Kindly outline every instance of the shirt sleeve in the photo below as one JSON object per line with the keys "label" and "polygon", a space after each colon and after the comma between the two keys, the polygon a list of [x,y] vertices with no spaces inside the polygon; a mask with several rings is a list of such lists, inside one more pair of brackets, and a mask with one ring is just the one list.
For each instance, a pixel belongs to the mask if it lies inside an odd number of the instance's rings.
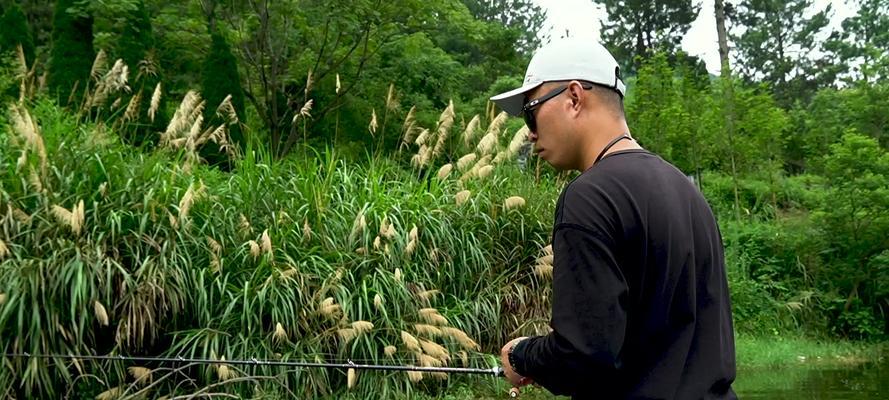
{"label": "shirt sleeve", "polygon": [[612,387],[617,384],[616,375],[627,322],[626,307],[628,288],[615,256],[613,241],[604,234],[583,226],[561,223],[555,229],[553,239],[554,250],[552,332],[545,336],[533,337],[519,343],[514,349],[517,373],[530,378],[556,395],[569,395],[588,390],[592,387]]}

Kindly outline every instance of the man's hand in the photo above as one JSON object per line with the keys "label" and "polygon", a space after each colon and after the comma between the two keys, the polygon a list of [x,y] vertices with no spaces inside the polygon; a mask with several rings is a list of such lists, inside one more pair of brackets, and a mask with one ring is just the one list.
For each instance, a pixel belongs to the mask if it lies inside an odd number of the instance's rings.
{"label": "man's hand", "polygon": [[510,341],[501,348],[501,363],[503,367],[505,378],[514,386],[519,387],[534,383],[530,378],[524,377],[516,373],[509,361],[508,356],[510,348],[516,343],[525,339],[528,337],[520,337]]}

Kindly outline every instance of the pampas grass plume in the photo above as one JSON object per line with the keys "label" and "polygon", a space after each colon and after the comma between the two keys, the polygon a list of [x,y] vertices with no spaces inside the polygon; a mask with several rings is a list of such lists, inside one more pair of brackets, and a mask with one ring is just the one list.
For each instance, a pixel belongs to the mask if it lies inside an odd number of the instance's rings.
{"label": "pampas grass plume", "polygon": [[440,360],[445,361],[449,358],[449,354],[447,350],[442,346],[438,344],[431,341],[420,340],[420,344],[422,348],[424,353],[435,357]]}
{"label": "pampas grass plume", "polygon": [[379,294],[375,294],[373,301],[375,308],[379,310],[380,309],[382,309],[383,301],[383,299],[381,295]]}
{"label": "pampas grass plume", "polygon": [[378,127],[377,116],[375,109],[372,109],[372,115],[371,120],[368,126],[368,128],[372,136],[375,136]]}
{"label": "pampas grass plume", "polygon": [[423,373],[418,371],[407,371],[407,374],[409,378],[412,382],[418,382],[422,380],[423,378]]}
{"label": "pampas grass plume", "polygon": [[94,313],[97,320],[101,325],[105,326],[109,326],[109,318],[105,308],[103,304],[97,300],[98,301],[94,301]]}
{"label": "pampas grass plume", "polygon": [[143,385],[151,382],[151,376],[152,370],[148,368],[136,366],[132,366],[127,368],[127,369],[131,376],[135,379],[137,384]]}
{"label": "pampas grass plume", "polygon": [[255,258],[259,257],[260,253],[261,255],[261,250],[259,244],[253,240],[250,240],[246,243],[248,243],[250,250],[250,254]]}
{"label": "pampas grass plume", "polygon": [[111,388],[107,390],[102,392],[96,396],[96,400],[110,400],[119,398],[123,391],[122,385],[117,387]]}
{"label": "pampas grass plume", "polygon": [[449,163],[444,165],[438,170],[437,177],[442,180],[443,180],[447,178],[451,172],[453,168],[452,164]]}
{"label": "pampas grass plume", "polygon": [[549,264],[539,264],[534,267],[534,274],[541,278],[552,278],[553,270],[553,266]]}
{"label": "pampas grass plume", "polygon": [[553,253],[552,245],[550,244],[549,244],[542,249],[543,254],[548,255],[552,255]]}
{"label": "pampas grass plume", "polygon": [[525,206],[526,202],[525,199],[519,196],[513,196],[508,198],[504,202],[504,208],[509,209],[521,207]]}
{"label": "pampas grass plume", "polygon": [[468,190],[462,190],[455,195],[455,201],[458,206],[461,205],[466,202],[469,198],[471,194],[472,193]]}
{"label": "pampas grass plume", "polygon": [[272,243],[267,229],[263,231],[261,238],[261,242],[262,252],[266,253],[267,254],[272,255],[273,253]]}
{"label": "pampas grass plume", "polygon": [[480,124],[480,115],[475,115],[470,121],[467,125],[463,133],[463,139],[465,147],[469,147],[472,145],[472,141],[474,140]]}
{"label": "pampas grass plume", "polygon": [[371,331],[374,327],[373,323],[366,321],[355,321],[351,323],[351,327],[359,334],[362,334]]}
{"label": "pampas grass plume", "polygon": [[357,330],[350,328],[343,328],[337,330],[337,334],[345,345],[355,338],[358,334]]}
{"label": "pampas grass plume", "polygon": [[148,114],[151,122],[154,122],[157,111],[159,107],[162,94],[162,87],[160,81],[156,86],[153,93],[151,98],[151,102],[149,107]]}
{"label": "pampas grass plume", "polygon": [[276,342],[281,342],[287,339],[288,337],[287,333],[283,326],[280,322],[277,322],[275,327],[275,331],[274,332],[273,337]]}
{"label": "pampas grass plume", "polygon": [[354,388],[355,385],[357,380],[356,372],[354,368],[349,368],[347,371],[347,388],[350,389]]}
{"label": "pampas grass plume", "polygon": [[414,329],[418,334],[423,335],[430,337],[440,336],[442,333],[440,329],[434,326],[426,324],[414,324]]}
{"label": "pampas grass plume", "polygon": [[462,171],[466,169],[471,164],[476,161],[477,157],[476,153],[470,153],[461,157],[457,162],[457,168]]}
{"label": "pampas grass plume", "polygon": [[401,338],[402,342],[408,350],[415,351],[420,351],[421,349],[418,339],[409,333],[405,331],[401,331]]}
{"label": "pampas grass plume", "polygon": [[471,350],[477,350],[481,347],[474,341],[463,331],[459,329],[451,327],[442,327],[440,329],[444,335],[449,337],[457,341],[464,349]]}
{"label": "pampas grass plume", "polygon": [[477,174],[478,178],[483,179],[489,176],[493,171],[494,167],[491,165],[485,165],[478,170]]}
{"label": "pampas grass plume", "polygon": [[545,255],[537,259],[538,264],[547,264],[551,265],[552,264],[554,260],[554,256],[551,254],[547,255]]}
{"label": "pampas grass plume", "polygon": [[307,217],[304,221],[303,229],[303,233],[302,237],[303,241],[307,241],[311,240],[312,234],[313,233],[311,227],[308,222],[308,221]]}

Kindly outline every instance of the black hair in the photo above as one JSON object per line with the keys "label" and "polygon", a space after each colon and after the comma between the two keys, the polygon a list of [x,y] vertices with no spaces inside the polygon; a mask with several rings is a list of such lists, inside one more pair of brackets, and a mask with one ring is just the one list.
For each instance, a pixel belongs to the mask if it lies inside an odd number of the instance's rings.
{"label": "black hair", "polygon": [[621,119],[625,119],[625,113],[623,101],[623,98],[618,91],[613,88],[598,84],[594,84],[592,89],[590,89],[613,115],[614,116]]}

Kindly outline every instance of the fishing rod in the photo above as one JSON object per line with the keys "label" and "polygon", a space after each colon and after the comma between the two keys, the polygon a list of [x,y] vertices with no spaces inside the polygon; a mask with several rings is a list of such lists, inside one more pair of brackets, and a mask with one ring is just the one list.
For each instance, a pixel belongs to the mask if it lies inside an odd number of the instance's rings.
{"label": "fishing rod", "polygon": [[[137,362],[153,362],[179,364],[217,364],[263,366],[278,366],[302,368],[315,368],[338,369],[401,371],[406,371],[438,373],[487,375],[498,377],[505,377],[503,368],[499,367],[485,368],[431,367],[426,367],[403,365],[359,364],[349,360],[345,363],[330,363],[295,361],[261,360],[254,358],[247,360],[234,359],[230,360],[176,357],[149,357],[114,355],[82,355],[60,354],[32,354],[26,352],[22,353],[4,353],[4,358],[30,358],[53,359],[126,361]],[[514,398],[518,396],[518,388],[512,388],[509,393],[510,397]]]}
{"label": "fishing rod", "polygon": [[249,360],[224,360],[177,357],[148,357],[113,355],[81,355],[59,354],[32,354],[26,353],[5,353],[3,357],[12,358],[37,358],[50,359],[54,358],[82,360],[105,360],[143,362],[211,364],[266,366],[277,366],[307,368],[346,369],[365,370],[410,371],[420,372],[489,375],[501,378],[504,374],[502,367],[481,368],[433,367],[427,367],[400,365],[359,364],[349,360],[345,363],[329,363],[294,361],[264,360],[253,358]]}

